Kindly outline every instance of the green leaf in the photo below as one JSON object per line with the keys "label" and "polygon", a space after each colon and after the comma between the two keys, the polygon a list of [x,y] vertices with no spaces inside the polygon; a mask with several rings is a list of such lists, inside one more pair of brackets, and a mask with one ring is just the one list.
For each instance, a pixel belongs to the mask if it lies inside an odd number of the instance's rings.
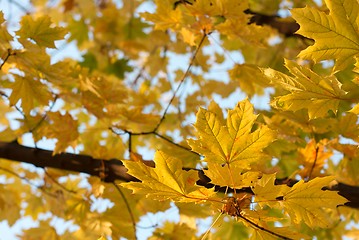
{"label": "green leaf", "polygon": [[132,71],[133,68],[128,65],[128,60],[126,59],[119,59],[121,60],[117,60],[113,63],[108,65],[107,69],[106,70],[108,73],[113,74],[117,77],[121,79],[123,79],[125,75],[125,72],[129,72]]}

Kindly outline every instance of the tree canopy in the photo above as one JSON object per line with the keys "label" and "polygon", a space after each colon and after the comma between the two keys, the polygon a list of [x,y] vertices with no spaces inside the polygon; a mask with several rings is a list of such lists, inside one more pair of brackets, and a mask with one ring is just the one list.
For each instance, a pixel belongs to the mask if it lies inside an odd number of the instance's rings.
{"label": "tree canopy", "polygon": [[[359,123],[359,2],[355,0],[298,1],[240,0],[32,0],[25,3],[13,0],[0,13],[0,220],[12,226],[27,217],[37,223],[32,227],[23,226],[19,239],[144,239],[139,230],[150,227],[151,239],[320,239],[340,239],[344,236],[355,237],[359,230],[354,226],[359,220]],[[167,209],[178,209],[178,222],[167,218],[144,227],[140,221]]]}

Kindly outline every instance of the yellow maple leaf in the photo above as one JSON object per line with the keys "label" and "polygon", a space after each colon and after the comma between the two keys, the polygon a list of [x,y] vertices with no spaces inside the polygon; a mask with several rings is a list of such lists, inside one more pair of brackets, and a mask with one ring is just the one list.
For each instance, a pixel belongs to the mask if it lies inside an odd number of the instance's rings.
{"label": "yellow maple leaf", "polygon": [[29,15],[25,15],[21,21],[21,29],[16,32],[20,36],[20,40],[30,39],[36,42],[40,46],[52,48],[56,48],[54,41],[63,39],[66,33],[65,29],[61,27],[51,27],[51,22],[50,17],[46,16],[42,16],[35,20]]}
{"label": "yellow maple leaf", "polygon": [[13,37],[8,33],[5,23],[4,25],[5,21],[3,12],[0,12],[0,56],[3,57],[6,51],[7,53],[8,49],[11,49],[10,41],[14,40],[13,39]]}
{"label": "yellow maple leaf", "polygon": [[155,3],[157,7],[155,13],[151,13],[147,12],[142,13],[139,15],[148,21],[152,21],[155,25],[155,29],[158,30],[167,30],[168,28],[175,29],[179,29],[181,24],[182,18],[182,12],[178,8],[174,9],[174,1],[164,0],[156,0]]}
{"label": "yellow maple leaf", "polygon": [[262,158],[263,156],[262,150],[275,140],[275,133],[266,126],[261,126],[252,133],[253,124],[257,117],[253,112],[253,107],[247,99],[238,103],[234,110],[229,110],[227,120],[222,119],[222,113],[217,110],[213,111],[207,110],[201,108],[198,112],[195,127],[198,133],[199,140],[188,139],[188,142],[194,151],[206,157],[204,161],[230,165],[237,165],[238,168],[244,169],[248,169],[250,164]]}
{"label": "yellow maple leaf", "polygon": [[11,86],[12,91],[9,100],[11,105],[15,105],[20,99],[22,108],[25,113],[29,113],[36,105],[41,104],[47,105],[52,98],[51,93],[48,91],[46,86],[39,81],[28,77],[22,77],[14,74],[15,82]]}
{"label": "yellow maple leaf", "polygon": [[291,190],[284,194],[282,202],[286,211],[290,216],[293,222],[296,224],[303,222],[307,225],[312,228],[316,227],[327,228],[332,224],[333,220],[327,213],[325,209],[336,209],[337,206],[346,203],[347,201],[344,197],[340,196],[336,191],[322,190],[323,187],[329,186],[330,183],[336,179],[332,176],[327,176],[329,177],[316,178],[307,182],[301,180],[292,187]]}
{"label": "yellow maple leaf", "polygon": [[207,163],[208,170],[204,170],[205,175],[211,179],[211,183],[220,186],[230,186],[239,189],[245,187],[250,187],[251,183],[257,180],[260,174],[259,172],[249,171],[241,174],[242,168],[235,165],[230,168],[225,167],[217,163]]}
{"label": "yellow maple leaf", "polygon": [[24,239],[29,239],[48,240],[55,240],[59,239],[59,235],[57,234],[56,229],[52,226],[50,225],[49,221],[40,221],[39,226],[37,227],[30,228],[26,230],[21,234],[21,238]]}
{"label": "yellow maple leaf", "polygon": [[126,183],[122,183],[121,185],[132,190],[135,193],[146,194],[146,196],[158,200],[165,200],[169,199],[180,202],[203,202],[207,200],[215,194],[214,189],[209,189],[196,185],[196,181],[198,180],[198,174],[195,170],[186,171],[182,170],[182,165],[181,161],[160,151],[157,151],[154,158],[155,168],[146,166],[142,161],[123,161],[123,163],[128,170],[128,173],[133,176],[142,181],[141,183],[136,182]]}
{"label": "yellow maple leaf", "polygon": [[295,77],[292,77],[278,71],[268,68],[263,70],[263,72],[273,84],[280,86],[291,93],[284,96],[276,97],[272,103],[272,105],[283,110],[297,111],[304,108],[308,108],[308,114],[310,119],[326,116],[328,111],[331,110],[336,114],[340,100],[344,99],[346,92],[341,88],[342,84],[337,79],[334,75],[324,77],[320,76],[311,70],[292,61],[285,60],[285,65],[290,72]]}
{"label": "yellow maple leaf", "polygon": [[254,94],[258,94],[260,95],[264,93],[263,89],[268,86],[268,81],[257,66],[252,64],[236,64],[232,69],[228,71],[229,74],[232,80],[237,80],[239,83],[240,88],[250,96],[253,96]]}
{"label": "yellow maple leaf", "polygon": [[359,54],[359,12],[359,5],[358,1],[348,0],[326,0],[325,3],[330,11],[329,15],[323,12],[313,8],[307,7],[299,9],[295,9],[291,10],[293,18],[300,24],[300,29],[296,32],[306,37],[314,39],[315,43],[300,53],[299,57],[308,59],[312,59],[316,62],[329,59],[336,59],[336,64],[334,70],[342,70],[351,63],[354,62],[353,57]]}
{"label": "yellow maple leaf", "polygon": [[256,181],[254,185],[251,188],[255,195],[255,201],[260,205],[267,205],[272,207],[278,204],[279,203],[275,201],[278,196],[282,196],[282,195],[290,190],[290,189],[291,188],[286,185],[275,185],[276,174],[264,174],[260,180]]}
{"label": "yellow maple leaf", "polygon": [[58,112],[49,112],[47,115],[52,122],[45,134],[49,138],[53,138],[57,139],[56,145],[53,153],[54,155],[65,151],[68,146],[76,147],[76,141],[79,135],[78,130],[78,122],[72,118],[72,117],[68,112],[64,115]]}

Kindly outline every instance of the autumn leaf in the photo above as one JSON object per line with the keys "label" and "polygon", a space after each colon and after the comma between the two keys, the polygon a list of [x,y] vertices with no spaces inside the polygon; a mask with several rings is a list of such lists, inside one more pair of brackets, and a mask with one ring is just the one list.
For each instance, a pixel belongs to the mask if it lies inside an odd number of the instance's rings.
{"label": "autumn leaf", "polygon": [[324,141],[320,141],[320,142],[316,144],[316,142],[312,140],[307,144],[305,148],[302,148],[298,150],[299,154],[298,155],[298,162],[302,164],[303,168],[298,171],[302,178],[314,178],[322,175],[321,171],[323,168],[324,164],[329,158],[329,157],[333,155],[333,152],[331,151],[326,150],[326,142]]}
{"label": "autumn leaf", "polygon": [[46,86],[37,80],[26,77],[23,77],[16,75],[15,82],[11,86],[12,90],[11,94],[9,98],[11,105],[15,105],[20,99],[22,108],[25,113],[29,113],[34,107],[40,104],[47,105],[52,98],[51,94],[48,91]]}
{"label": "autumn leaf", "polygon": [[269,85],[268,81],[257,66],[252,64],[236,64],[232,69],[228,71],[229,74],[232,80],[235,80],[239,82],[239,87],[240,85],[241,90],[245,91],[249,96],[254,96],[252,95],[256,94],[260,95],[263,94],[263,88]]}
{"label": "autumn leaf", "polygon": [[5,25],[5,21],[3,12],[0,11],[0,57],[2,58],[4,57],[4,53],[10,49],[10,41],[12,41],[13,37],[11,36],[7,30]]}
{"label": "autumn leaf", "polygon": [[32,240],[30,239],[47,240],[55,240],[59,239],[59,235],[57,234],[56,229],[52,226],[50,225],[48,221],[40,221],[40,223],[38,227],[35,227],[25,230],[23,234],[21,234],[21,239]]}
{"label": "autumn leaf", "polygon": [[336,62],[334,70],[341,70],[348,66],[349,64],[354,62],[353,57],[358,55],[359,51],[359,12],[359,5],[358,1],[346,0],[326,0],[325,2],[329,10],[329,15],[324,12],[308,6],[304,8],[291,10],[293,18],[300,24],[300,29],[296,32],[306,37],[314,39],[316,43],[301,52],[298,56],[307,59],[312,59],[316,62],[323,60],[336,59]]}
{"label": "autumn leaf", "polygon": [[296,224],[303,222],[311,228],[317,227],[328,228],[332,225],[332,220],[327,213],[325,209],[336,209],[337,205],[342,205],[348,201],[335,191],[321,190],[325,187],[329,186],[330,183],[336,179],[332,176],[327,176],[329,177],[316,178],[307,182],[301,180],[292,187],[291,190],[284,194],[282,202],[286,211],[290,216],[293,222]]}
{"label": "autumn leaf", "polygon": [[263,72],[274,85],[281,87],[290,92],[290,94],[274,98],[272,105],[277,108],[284,110],[296,111],[307,107],[310,120],[311,119],[326,116],[328,111],[331,110],[336,114],[340,100],[344,100],[346,93],[341,87],[343,85],[338,81],[334,75],[323,77],[317,74],[308,68],[301,66],[294,62],[286,60],[285,65],[290,72],[294,77],[285,74],[269,68],[263,69]]}
{"label": "autumn leaf", "polygon": [[205,175],[211,179],[211,183],[220,186],[230,186],[239,189],[244,187],[248,187],[259,178],[260,172],[250,171],[241,174],[242,168],[235,165],[228,168],[227,166],[223,166],[217,163],[213,163],[209,162],[207,166],[209,170],[204,170]]}
{"label": "autumn leaf", "polygon": [[275,185],[276,174],[264,174],[258,181],[254,182],[254,183],[251,187],[252,190],[255,195],[255,201],[260,205],[277,206],[278,202],[276,200],[277,196],[281,196],[290,190],[290,188],[286,185]]}
{"label": "autumn leaf", "polygon": [[50,17],[46,16],[39,17],[35,20],[29,15],[27,15],[22,18],[21,23],[21,29],[17,32],[20,37],[20,40],[30,39],[36,42],[40,46],[52,48],[56,48],[54,41],[63,39],[66,33],[65,29],[61,27],[51,27],[51,22]]}
{"label": "autumn leaf", "polygon": [[252,132],[253,125],[257,117],[253,112],[253,107],[248,100],[243,100],[237,104],[237,105],[233,110],[229,110],[227,120],[221,118],[222,113],[206,110],[201,108],[197,113],[197,119],[195,125],[199,138],[198,140],[191,139],[187,141],[194,151],[205,156],[204,161],[222,164],[223,165],[235,165],[242,169],[248,169],[249,165],[257,160],[261,159],[264,155],[261,151],[272,142],[274,141],[275,137],[274,131],[265,126],[261,126],[256,130]]}
{"label": "autumn leaf", "polygon": [[78,130],[78,122],[72,118],[72,116],[68,113],[63,115],[58,112],[52,112],[47,114],[52,122],[51,126],[45,134],[49,138],[54,138],[58,139],[55,148],[53,152],[54,155],[65,151],[68,146],[76,147],[76,141],[79,135]]}
{"label": "autumn leaf", "polygon": [[155,168],[148,167],[142,161],[123,161],[123,163],[128,170],[128,173],[142,181],[141,183],[135,182],[127,183],[123,183],[120,185],[130,189],[135,193],[143,194],[154,199],[161,200],[172,199],[170,200],[181,202],[205,202],[209,198],[215,194],[214,189],[208,189],[204,187],[197,186],[196,183],[198,176],[197,172],[192,170],[188,171],[182,170],[182,163],[177,159],[160,151],[157,151],[154,160],[156,165]]}
{"label": "autumn leaf", "polygon": [[145,12],[140,14],[140,16],[144,18],[148,21],[152,21],[155,25],[155,29],[158,30],[166,30],[170,28],[175,29],[179,27],[182,20],[182,12],[178,9],[174,9],[174,4],[169,1],[156,0],[155,2],[157,7],[156,12],[154,13]]}

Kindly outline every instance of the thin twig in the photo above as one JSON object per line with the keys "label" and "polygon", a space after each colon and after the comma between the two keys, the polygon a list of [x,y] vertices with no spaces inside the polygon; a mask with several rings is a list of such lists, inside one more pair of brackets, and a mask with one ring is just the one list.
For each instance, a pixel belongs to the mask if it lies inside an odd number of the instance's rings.
{"label": "thin twig", "polygon": [[286,240],[294,240],[291,238],[289,238],[281,235],[265,228],[255,223],[243,216],[244,215],[239,214],[239,217],[254,227],[258,229],[268,233],[272,235],[280,238]]}
{"label": "thin twig", "polygon": [[4,59],[0,66],[0,71],[4,65],[7,61],[10,56],[14,54],[11,53],[11,49],[9,48],[7,52],[7,54]]}
{"label": "thin twig", "polygon": [[189,148],[174,142],[169,138],[158,133],[153,131],[147,132],[142,132],[134,133],[130,131],[121,129],[124,132],[117,132],[115,128],[114,130],[114,127],[110,127],[109,130],[113,133],[117,135],[120,135],[129,134],[129,151],[131,154],[132,150],[132,141],[131,137],[133,136],[148,135],[152,134],[166,141],[171,144],[180,148],[184,150],[192,152],[194,154],[200,155],[198,153],[194,152]]}
{"label": "thin twig", "polygon": [[311,169],[308,176],[308,181],[310,180],[316,164],[318,156],[319,147],[317,146],[315,150],[315,158],[313,163],[311,167]]}
{"label": "thin twig", "polygon": [[[135,78],[132,82],[131,85],[132,87],[136,86],[138,81],[141,77],[143,74],[145,70],[146,66],[144,63],[141,68]],[[159,46],[155,46],[151,51],[152,52],[150,52],[148,57],[149,57],[155,53],[158,47]]]}
{"label": "thin twig", "polygon": [[[156,132],[153,133],[153,134],[158,137],[178,147],[187,151],[191,151],[191,149],[186,147],[174,142],[170,139]],[[195,152],[192,153],[196,154]]]}
{"label": "thin twig", "polygon": [[167,105],[163,114],[160,120],[154,129],[153,132],[156,132],[163,121],[164,120],[168,110],[175,98],[177,93],[190,72],[191,69],[194,63],[194,61],[203,43],[207,36],[207,32],[206,34],[205,30],[198,46],[195,51],[192,57],[189,65],[179,84],[174,92],[173,96],[172,97]]}
{"label": "thin twig", "polygon": [[129,157],[131,157],[132,151],[132,135],[133,134],[129,133],[129,141],[128,145],[130,146],[128,146],[129,150]]}
{"label": "thin twig", "polygon": [[41,119],[34,127],[29,130],[29,132],[32,132],[36,130],[44,121],[47,117],[47,113],[50,112],[51,112],[51,111],[55,105],[56,102],[58,98],[58,96],[59,95],[55,94],[55,97],[52,104],[51,105],[48,111],[46,111],[46,112]]}
{"label": "thin twig", "polygon": [[74,194],[77,194],[77,192],[73,190],[67,188],[61,184],[53,177],[45,170],[47,169],[44,169],[44,171],[45,175],[49,177],[52,181],[62,189],[66,191],[67,192]]}
{"label": "thin twig", "polygon": [[223,45],[222,45],[211,35],[209,35],[209,36],[213,42],[221,48],[223,52],[228,58],[229,59],[235,64],[239,64],[238,62],[234,60],[229,51],[224,48]]}
{"label": "thin twig", "polygon": [[123,199],[129,213],[131,219],[134,232],[135,239],[137,239],[136,232],[136,222],[132,211],[128,201],[124,194],[120,188],[117,184],[113,182],[113,184],[120,194]]}
{"label": "thin twig", "polygon": [[12,4],[22,11],[26,14],[30,14],[30,11],[27,9],[21,4],[16,1],[12,0],[10,0],[10,4]]}
{"label": "thin twig", "polygon": [[44,190],[43,186],[40,186],[33,183],[25,177],[23,177],[16,173],[8,169],[1,167],[0,166],[0,170],[1,170],[10,174],[11,174],[24,181],[28,184],[32,186],[51,197],[55,198],[59,197],[57,195]]}
{"label": "thin twig", "polygon": [[[24,118],[26,121],[26,117],[24,112],[15,104],[14,106],[13,104],[14,107]],[[0,91],[0,95],[6,98],[7,98],[8,101],[10,101],[9,98],[10,98],[7,94],[2,91]]]}

